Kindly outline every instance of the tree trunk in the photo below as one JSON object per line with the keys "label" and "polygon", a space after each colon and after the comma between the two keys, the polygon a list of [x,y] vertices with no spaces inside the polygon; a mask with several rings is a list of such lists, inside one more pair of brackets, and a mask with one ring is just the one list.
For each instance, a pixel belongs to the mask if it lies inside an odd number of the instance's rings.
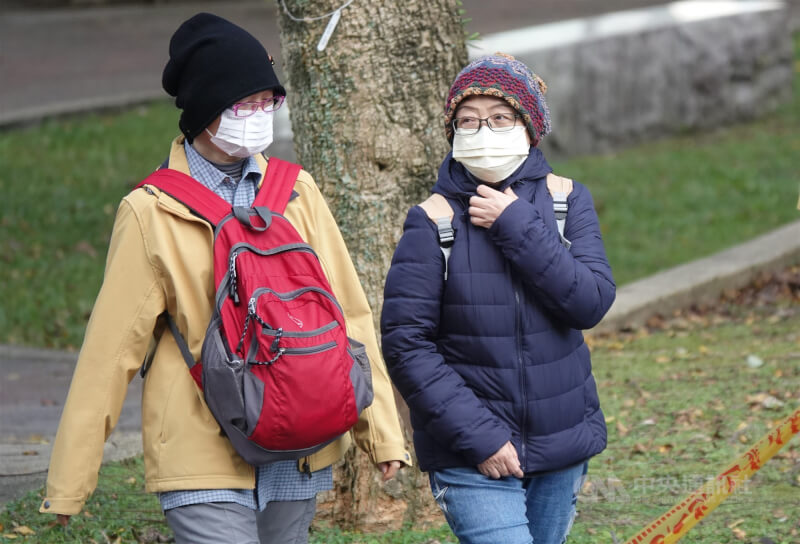
{"label": "tree trunk", "polygon": [[[450,84],[468,58],[459,0],[404,0],[400,2],[356,0],[340,11],[341,17],[323,52],[316,48],[330,19],[307,20],[328,14],[345,4],[345,0],[284,0],[278,4],[284,72],[288,75],[288,103],[298,161],[314,176],[338,222],[377,320],[380,311],[384,279],[408,208],[424,200],[436,177],[438,166],[449,149],[443,129],[443,105]],[[365,456],[352,451],[335,469],[335,491],[320,498],[318,519],[364,530],[383,530],[438,517],[424,477],[417,469],[404,470],[396,481],[383,485]],[[402,417],[406,433],[410,443],[408,418]],[[398,397],[401,413],[406,416],[406,409]]]}

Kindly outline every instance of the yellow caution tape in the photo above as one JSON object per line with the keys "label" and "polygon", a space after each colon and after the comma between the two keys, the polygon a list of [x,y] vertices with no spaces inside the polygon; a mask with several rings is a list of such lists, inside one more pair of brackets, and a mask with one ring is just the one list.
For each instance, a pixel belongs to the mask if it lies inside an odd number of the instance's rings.
{"label": "yellow caution tape", "polygon": [[655,520],[626,542],[626,544],[671,544],[677,542],[695,525],[718,506],[724,500],[736,491],[740,485],[756,472],[795,435],[800,431],[800,410],[799,408],[776,428],[768,433],[750,449],[732,463],[714,479],[707,482],[659,518]]}

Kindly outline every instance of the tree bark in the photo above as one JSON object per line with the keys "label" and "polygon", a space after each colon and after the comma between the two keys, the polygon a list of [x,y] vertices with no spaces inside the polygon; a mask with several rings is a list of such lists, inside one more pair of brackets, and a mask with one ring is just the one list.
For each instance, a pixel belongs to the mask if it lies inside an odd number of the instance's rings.
{"label": "tree bark", "polygon": [[[404,0],[400,2],[357,0],[345,7],[325,49],[318,52],[317,45],[330,19],[307,20],[328,14],[345,4],[345,0],[284,0],[278,4],[284,72],[288,75],[288,98],[297,160],[314,176],[338,222],[376,318],[376,327],[382,301],[383,283],[407,210],[427,197],[441,161],[449,149],[443,126],[443,106],[449,86],[468,58],[459,0]],[[424,477],[417,469],[403,470],[396,481],[384,486],[364,455],[352,451],[335,469],[335,490],[320,498],[318,519],[364,530],[381,530],[428,519],[440,520]],[[405,406],[398,396],[406,436],[411,441]]]}

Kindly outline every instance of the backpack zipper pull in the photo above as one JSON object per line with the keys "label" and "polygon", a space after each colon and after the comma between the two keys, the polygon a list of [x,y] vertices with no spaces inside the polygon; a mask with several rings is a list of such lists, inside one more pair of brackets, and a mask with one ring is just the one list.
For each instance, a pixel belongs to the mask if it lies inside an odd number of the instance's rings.
{"label": "backpack zipper pull", "polygon": [[283,333],[283,329],[282,328],[278,328],[276,332],[276,336],[271,344],[270,351],[274,352],[278,351],[279,347],[279,343]]}
{"label": "backpack zipper pull", "polygon": [[236,353],[240,353],[243,347],[247,332],[250,321],[255,315],[256,309],[256,300],[253,296],[248,303],[248,313],[245,319],[243,327],[243,331],[239,342],[236,349]]}
{"label": "backpack zipper pull", "polygon": [[238,252],[233,252],[230,259],[229,270],[229,275],[230,279],[229,284],[229,295],[233,300],[234,304],[238,306],[240,304],[240,300],[237,287],[237,278],[236,269],[235,265]]}

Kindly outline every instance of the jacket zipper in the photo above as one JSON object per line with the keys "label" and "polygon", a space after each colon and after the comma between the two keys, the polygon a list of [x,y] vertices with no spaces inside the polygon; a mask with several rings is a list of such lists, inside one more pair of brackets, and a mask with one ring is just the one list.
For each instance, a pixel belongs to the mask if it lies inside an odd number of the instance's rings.
{"label": "jacket zipper", "polygon": [[515,280],[513,284],[515,299],[515,319],[516,325],[515,329],[516,350],[517,360],[519,367],[522,398],[522,423],[520,431],[520,462],[523,472],[525,472],[526,462],[526,451],[527,407],[527,391],[525,367],[523,363],[521,343],[521,300],[519,286]]}

